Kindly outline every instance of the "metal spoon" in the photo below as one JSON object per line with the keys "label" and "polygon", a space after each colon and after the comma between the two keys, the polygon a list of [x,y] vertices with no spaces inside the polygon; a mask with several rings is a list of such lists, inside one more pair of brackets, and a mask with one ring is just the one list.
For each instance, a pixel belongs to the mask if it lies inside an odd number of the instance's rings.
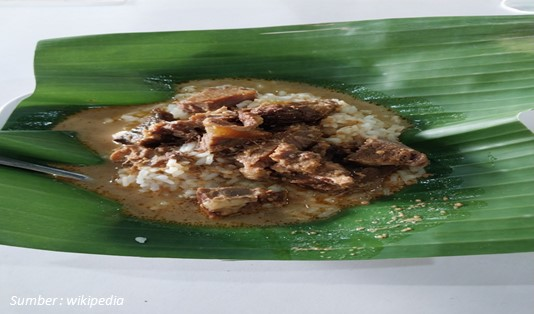
{"label": "metal spoon", "polygon": [[85,175],[65,170],[48,166],[41,165],[9,158],[7,157],[0,156],[0,165],[2,165],[14,167],[49,174],[55,176],[85,181],[86,180],[90,180],[91,178]]}

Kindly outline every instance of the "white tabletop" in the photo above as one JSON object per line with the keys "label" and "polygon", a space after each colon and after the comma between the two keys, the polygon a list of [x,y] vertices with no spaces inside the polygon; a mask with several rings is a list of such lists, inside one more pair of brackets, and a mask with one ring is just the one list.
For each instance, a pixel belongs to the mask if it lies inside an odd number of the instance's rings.
{"label": "white tabletop", "polygon": [[[0,313],[300,313],[534,313],[534,253],[372,261],[312,262],[232,261],[119,257],[55,252],[0,246]],[[519,14],[503,7],[498,0],[328,0],[213,1],[207,0],[183,1],[161,0],[96,0],[89,6],[90,0],[0,0],[0,105],[34,89],[32,62],[35,44],[39,39],[88,34],[145,31],[238,28],[418,16]],[[59,298],[54,305],[19,306],[11,305],[16,299],[39,298]],[[78,298],[81,303],[88,302],[89,298],[106,298],[116,305],[66,305],[66,298]]]}

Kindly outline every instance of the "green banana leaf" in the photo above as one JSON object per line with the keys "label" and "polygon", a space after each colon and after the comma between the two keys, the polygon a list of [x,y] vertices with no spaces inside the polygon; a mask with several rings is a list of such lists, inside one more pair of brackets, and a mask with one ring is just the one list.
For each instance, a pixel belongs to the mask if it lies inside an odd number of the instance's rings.
{"label": "green banana leaf", "polygon": [[[333,88],[390,108],[412,122],[414,127],[403,135],[404,141],[429,155],[432,163],[428,170],[433,175],[395,195],[377,200],[366,206],[351,208],[328,220],[293,226],[254,228],[193,227],[142,221],[120,215],[121,204],[44,175],[10,168],[0,168],[0,244],[60,251],[139,256],[238,259],[372,259],[519,252],[534,251],[534,135],[515,119],[518,113],[534,107],[534,19],[530,16],[451,17],[383,20],[236,30],[117,34],[46,40],[38,44],[35,56],[36,91],[20,104],[9,119],[0,138],[0,150],[52,163],[89,164],[99,162],[92,151],[50,131],[57,122],[76,111],[87,108],[148,103],[166,99],[173,95],[173,84],[195,79],[232,77],[291,80]],[[146,237],[146,243],[137,242],[136,237]]]}

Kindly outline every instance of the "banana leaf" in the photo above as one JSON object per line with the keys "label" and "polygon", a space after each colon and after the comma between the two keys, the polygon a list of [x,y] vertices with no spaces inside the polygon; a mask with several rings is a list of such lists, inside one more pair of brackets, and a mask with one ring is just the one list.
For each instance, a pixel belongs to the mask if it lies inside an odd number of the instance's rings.
{"label": "banana leaf", "polygon": [[[294,226],[233,228],[193,227],[143,221],[123,216],[120,203],[44,175],[0,167],[0,244],[60,251],[133,256],[239,259],[325,260],[418,257],[534,251],[534,135],[515,119],[518,113],[534,107],[534,20],[529,16],[489,17],[450,17],[384,20],[232,30],[115,34],[45,40],[38,43],[35,55],[36,91],[18,106],[4,127],[4,136],[0,136],[0,149],[54,163],[89,164],[99,162],[91,149],[65,141],[49,129],[67,116],[82,109],[148,103],[164,100],[173,95],[173,84],[195,79],[232,77],[298,81],[335,89],[390,108],[409,120],[415,126],[403,135],[403,141],[428,154],[432,162],[428,170],[433,175],[395,195],[379,199],[366,206],[349,208],[331,219]],[[49,152],[43,157],[43,141],[48,141]],[[147,238],[145,243],[136,242],[137,237]],[[39,137],[23,136],[33,131]]]}

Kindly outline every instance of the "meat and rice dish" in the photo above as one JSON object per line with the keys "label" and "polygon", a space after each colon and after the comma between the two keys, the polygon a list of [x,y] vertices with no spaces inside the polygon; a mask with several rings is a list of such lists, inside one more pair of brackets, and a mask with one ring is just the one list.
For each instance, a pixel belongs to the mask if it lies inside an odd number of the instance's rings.
{"label": "meat and rice dish", "polygon": [[[167,103],[132,107],[92,109],[74,116],[60,125],[58,129],[75,129],[87,144],[112,161],[105,166],[82,167],[77,169],[99,179],[89,187],[125,203],[125,213],[149,219],[206,225],[268,225],[303,222],[331,216],[344,207],[365,204],[377,197],[395,192],[425,175],[424,167],[429,163],[426,155],[400,143],[398,137],[407,124],[392,112],[338,93],[297,83],[253,80],[193,81],[179,86],[177,95]],[[79,123],[85,119],[93,122],[85,127]],[[105,127],[95,129],[94,122]],[[108,143],[94,144],[107,138]],[[133,197],[134,202],[123,202]]]}

